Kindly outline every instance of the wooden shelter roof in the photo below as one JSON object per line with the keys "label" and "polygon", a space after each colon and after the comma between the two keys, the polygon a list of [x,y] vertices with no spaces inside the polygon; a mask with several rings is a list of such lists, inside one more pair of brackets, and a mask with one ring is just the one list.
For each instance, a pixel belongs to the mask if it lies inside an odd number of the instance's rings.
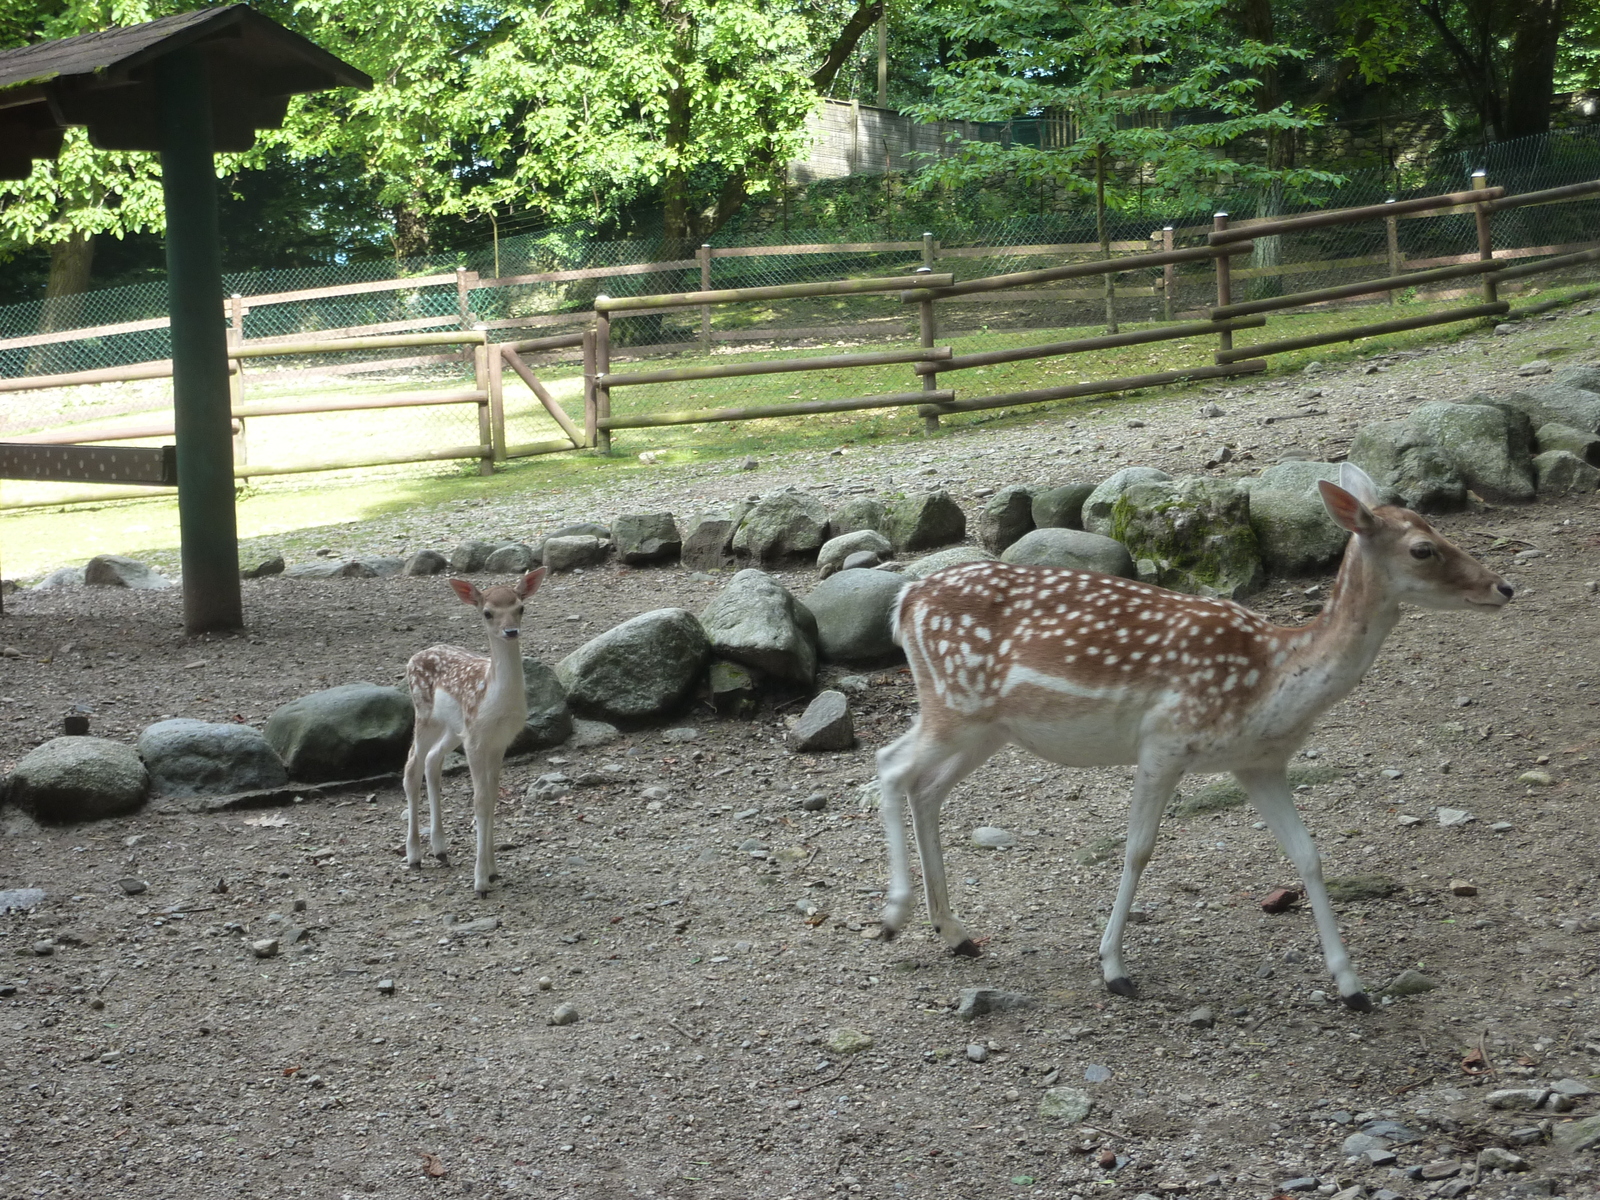
{"label": "wooden shelter roof", "polygon": [[217,151],[243,151],[253,146],[257,129],[281,126],[290,96],[345,86],[371,88],[372,79],[304,38],[240,4],[165,17],[147,23],[0,51],[0,178],[26,178],[35,159],[56,157],[67,126],[86,125],[92,144],[101,149],[158,151],[159,115],[151,67],[157,59],[191,45],[207,58],[214,147]]}

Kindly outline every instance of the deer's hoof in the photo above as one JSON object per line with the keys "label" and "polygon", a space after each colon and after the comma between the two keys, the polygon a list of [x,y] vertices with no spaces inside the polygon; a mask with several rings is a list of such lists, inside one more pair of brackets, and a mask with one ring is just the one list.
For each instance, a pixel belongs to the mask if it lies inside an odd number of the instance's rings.
{"label": "deer's hoof", "polygon": [[886,924],[881,926],[881,940],[885,942],[892,942],[898,935],[898,930]]}
{"label": "deer's hoof", "polygon": [[441,866],[448,867],[450,864],[447,851],[437,851],[433,853],[437,861]]}
{"label": "deer's hoof", "polygon": [[1352,1011],[1364,1013],[1373,1011],[1374,1006],[1368,994],[1363,991],[1358,991],[1341,997],[1342,1003]]}
{"label": "deer's hoof", "polygon": [[476,889],[476,895],[479,900],[487,899],[490,893],[489,888]]}
{"label": "deer's hoof", "polygon": [[967,938],[953,948],[953,953],[957,956],[972,958],[981,957],[982,951],[973,939]]}
{"label": "deer's hoof", "polygon": [[1106,986],[1111,993],[1127,998],[1137,998],[1137,987],[1131,979],[1125,976],[1121,976],[1106,981]]}

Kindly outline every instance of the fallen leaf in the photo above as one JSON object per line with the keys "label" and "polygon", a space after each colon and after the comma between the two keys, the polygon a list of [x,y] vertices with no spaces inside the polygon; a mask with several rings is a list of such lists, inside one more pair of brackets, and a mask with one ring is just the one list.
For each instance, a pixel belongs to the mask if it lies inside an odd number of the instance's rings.
{"label": "fallen leaf", "polygon": [[1488,1073],[1491,1069],[1482,1050],[1474,1049],[1465,1055],[1461,1062],[1461,1069],[1468,1074],[1479,1074]]}
{"label": "fallen leaf", "polygon": [[279,814],[269,814],[258,817],[246,818],[243,823],[248,826],[276,828],[285,827],[289,824],[287,817]]}
{"label": "fallen leaf", "polygon": [[424,1173],[430,1177],[441,1178],[446,1175],[446,1168],[441,1159],[435,1154],[425,1152],[421,1155],[424,1161],[423,1166]]}

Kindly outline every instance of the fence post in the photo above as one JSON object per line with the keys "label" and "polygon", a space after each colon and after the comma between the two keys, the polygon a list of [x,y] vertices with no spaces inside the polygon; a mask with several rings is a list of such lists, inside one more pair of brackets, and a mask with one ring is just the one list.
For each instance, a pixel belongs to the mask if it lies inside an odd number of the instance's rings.
{"label": "fence post", "polygon": [[489,447],[488,454],[479,458],[479,475],[492,475],[494,467],[494,456],[492,422],[489,403],[487,398],[489,369],[488,357],[490,347],[485,343],[473,345],[475,389],[486,395],[477,404],[478,419],[479,445]]}
{"label": "fence post", "polygon": [[[1176,265],[1169,263],[1163,266],[1162,286],[1163,294],[1163,319],[1170,322],[1173,318],[1173,299],[1176,282]],[[1168,225],[1161,230],[1161,248],[1164,253],[1174,250],[1175,238],[1174,226]]]}
{"label": "fence post", "polygon": [[507,445],[503,391],[503,374],[505,365],[504,350],[499,346],[486,346],[487,351],[489,407],[491,442],[494,460],[502,462],[507,459]]}
{"label": "fence post", "polygon": [[932,232],[924,232],[922,236],[922,252],[923,268],[929,272],[933,271],[935,250],[935,240]]}
{"label": "fence post", "polygon": [[[1231,304],[1231,259],[1225,255],[1219,255],[1213,260],[1216,277],[1216,291],[1218,308]],[[1219,352],[1215,359],[1219,363],[1224,362],[1223,353],[1231,350],[1233,346],[1231,331],[1223,331],[1218,333],[1219,343]],[[1228,212],[1220,211],[1214,214],[1214,231],[1220,232],[1228,228]]]}
{"label": "fence post", "polygon": [[[244,312],[242,296],[234,292],[229,301],[230,322],[227,332],[227,344],[230,350],[235,349],[243,342],[242,320]],[[243,361],[234,357],[230,363],[232,371],[229,381],[230,407],[236,412],[243,407]],[[235,429],[233,440],[235,465],[244,465],[248,463],[248,452],[246,422],[244,418],[236,415],[233,419]],[[239,477],[240,481],[247,485],[249,480],[248,474]]]}
{"label": "fence post", "polygon": [[[919,302],[920,344],[925,348],[932,348],[936,338],[936,317],[933,300],[927,299]],[[936,411],[925,405],[922,409],[924,420],[924,432],[931,434],[940,429],[940,418]],[[938,377],[932,373],[921,376],[923,391],[929,392],[939,390]],[[926,254],[931,235],[925,234],[924,246]],[[924,266],[917,274],[930,273],[930,268]]]}
{"label": "fence post", "polygon": [[[1397,218],[1390,216],[1385,218],[1388,260],[1388,271],[1390,276],[1399,275],[1403,268],[1403,262],[1399,247]],[[1387,303],[1393,306],[1396,302],[1395,292],[1391,289],[1387,294]],[[1395,198],[1391,197],[1384,202],[1388,204],[1395,204]]]}
{"label": "fence post", "polygon": [[[1492,238],[1488,211],[1483,203],[1474,204],[1475,220],[1480,260],[1491,260],[1493,256]],[[1482,298],[1485,303],[1493,303],[1499,299],[1497,285],[1488,274],[1482,277]],[[1472,190],[1482,190],[1488,188],[1488,178],[1486,169],[1480,169],[1472,173]]]}
{"label": "fence post", "polygon": [[461,329],[468,329],[472,323],[469,309],[467,281],[466,280],[466,268],[457,267],[456,272],[456,285],[458,297],[458,308]]}
{"label": "fence post", "polygon": [[584,330],[582,346],[583,372],[583,393],[585,439],[586,447],[593,448],[597,443],[597,420],[595,379],[596,373],[596,330]]}
{"label": "fence post", "polygon": [[[703,243],[697,252],[697,257],[700,261],[701,289],[708,292],[711,288],[711,246]],[[701,327],[700,340],[705,351],[709,353],[711,346],[711,305],[701,305],[700,313]]]}
{"label": "fence post", "polygon": [[610,318],[608,313],[596,309],[595,316],[594,392],[594,404],[596,419],[596,433],[595,446],[601,453],[609,456],[611,452],[611,435],[609,430],[598,428],[598,418],[610,417],[610,388],[600,381],[610,370]]}

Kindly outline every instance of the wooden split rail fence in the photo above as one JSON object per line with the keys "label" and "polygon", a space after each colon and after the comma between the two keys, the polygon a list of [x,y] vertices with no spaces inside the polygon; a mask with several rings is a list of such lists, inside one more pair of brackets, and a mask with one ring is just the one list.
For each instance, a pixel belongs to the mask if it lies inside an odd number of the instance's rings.
{"label": "wooden split rail fence", "polygon": [[[1229,377],[1264,371],[1270,356],[1322,345],[1508,314],[1510,305],[1497,291],[1505,283],[1600,261],[1600,246],[1520,248],[1495,256],[1489,216],[1521,206],[1559,203],[1600,196],[1600,180],[1509,196],[1479,176],[1472,191],[1232,224],[1219,212],[1204,245],[1174,249],[1171,228],[1159,233],[1161,250],[958,280],[930,269],[939,248],[931,236],[892,247],[922,250],[923,266],[913,275],[720,289],[709,287],[711,257],[811,251],[883,250],[887,243],[809,247],[703,248],[693,260],[503,278],[504,284],[700,268],[702,288],[696,291],[594,299],[591,326],[583,331],[490,344],[486,328],[514,322],[490,322],[459,331],[383,333],[375,337],[241,340],[243,299],[229,302],[232,409],[239,434],[235,475],[245,477],[449,459],[476,459],[483,474],[507,459],[592,447],[609,453],[613,431],[916,406],[931,431],[943,415],[1128,391],[1182,381]],[[710,349],[713,310],[730,305],[875,295],[917,307],[919,344],[911,348],[613,372],[613,320],[698,308],[702,349]],[[1165,294],[1166,323],[1137,330],[965,354],[937,345],[939,304],[1006,295],[1037,295],[1044,284],[1160,269],[1163,278],[1148,294]],[[243,431],[256,417],[457,404],[477,406],[477,441],[401,453],[287,464],[250,463]],[[249,404],[243,398],[246,361],[276,357],[399,349],[456,349],[417,360],[472,355],[474,387],[323,400]],[[1252,254],[1260,239],[1368,221],[1387,225],[1391,273],[1380,278],[1243,301],[1233,299],[1234,259]],[[619,389],[789,373],[875,368],[908,365],[918,385],[911,390],[796,402],[669,411],[613,411],[612,394]],[[967,397],[940,385],[940,375],[972,368],[1213,335],[1219,340],[1210,361],[1171,370],[1050,387]],[[1477,302],[1433,312],[1236,346],[1235,334],[1266,326],[1271,315],[1453,280],[1478,280]],[[171,420],[15,437],[9,446],[53,446],[54,473],[17,474],[19,457],[0,444],[0,478],[95,479],[93,458],[115,448],[79,444],[147,439],[171,435]],[[1424,269],[1401,271],[1394,232],[1398,219],[1470,213],[1477,231],[1477,256],[1417,264]],[[505,372],[508,368],[527,386],[562,434],[559,438],[511,444],[506,427]],[[1217,298],[1203,319],[1170,320],[1174,272],[1180,265],[1212,263]],[[568,414],[526,357],[581,351],[583,418]],[[51,376],[0,380],[0,392],[169,376],[170,361]],[[171,457],[158,449],[143,469],[127,447],[103,479],[152,484],[170,483]],[[331,292],[456,281],[463,325],[467,322],[468,272],[457,276],[322,289]],[[1030,246],[943,251],[943,257],[1039,254],[1077,248]],[[1506,259],[1566,250],[1526,263]],[[305,293],[252,298],[257,305]],[[1598,287],[1569,298],[1600,295]]]}

